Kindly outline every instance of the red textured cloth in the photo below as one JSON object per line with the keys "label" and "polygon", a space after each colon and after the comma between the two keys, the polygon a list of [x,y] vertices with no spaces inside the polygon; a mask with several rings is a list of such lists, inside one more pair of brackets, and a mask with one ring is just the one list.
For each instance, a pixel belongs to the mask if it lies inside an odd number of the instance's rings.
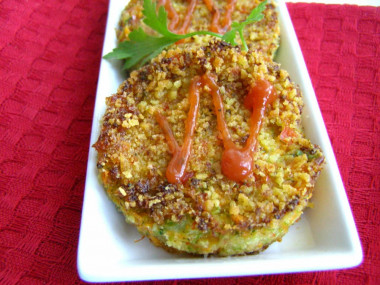
{"label": "red textured cloth", "polygon": [[[108,0],[49,0],[2,0],[0,6],[0,284],[82,284],[76,272],[76,253],[78,238],[91,124],[96,86],[108,4]],[[337,159],[352,209],[363,247],[364,261],[358,268],[344,270],[295,274],[200,280],[187,280],[152,282],[159,284],[308,284],[312,283],[335,284],[380,284],[380,246],[378,242],[380,214],[380,95],[380,9],[375,7],[333,6],[317,4],[288,4],[289,9],[302,49]]]}

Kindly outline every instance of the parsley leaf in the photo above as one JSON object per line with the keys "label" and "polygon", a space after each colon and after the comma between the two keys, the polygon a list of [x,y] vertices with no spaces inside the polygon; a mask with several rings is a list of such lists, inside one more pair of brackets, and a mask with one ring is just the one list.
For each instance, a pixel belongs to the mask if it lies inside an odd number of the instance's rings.
{"label": "parsley leaf", "polygon": [[143,6],[143,14],[145,17],[143,20],[144,23],[160,34],[167,37],[177,37],[178,35],[173,33],[168,30],[167,25],[167,13],[164,7],[165,6],[160,6],[158,11],[158,15],[157,16],[156,9],[156,3],[148,1],[144,1]]}
{"label": "parsley leaf", "polygon": [[261,13],[265,10],[266,3],[267,1],[266,0],[261,3],[254,9],[253,9],[249,15],[246,20],[240,23],[234,21],[231,25],[231,30],[224,34],[222,38],[225,41],[232,44],[234,46],[238,44],[235,41],[236,33],[238,33],[241,39],[242,45],[243,45],[242,49],[246,51],[248,50],[248,47],[245,40],[243,35],[243,31],[246,25],[250,24],[257,21],[260,21],[265,16]]}
{"label": "parsley leaf", "polygon": [[223,36],[219,34],[208,31],[198,31],[181,35],[173,33],[167,28],[167,13],[164,7],[160,6],[157,13],[157,8],[156,3],[151,0],[144,0],[143,7],[144,23],[159,34],[161,35],[160,37],[149,35],[141,28],[132,31],[129,35],[129,41],[122,42],[111,52],[105,55],[103,58],[108,59],[120,59],[125,60],[124,69],[128,70],[132,68],[137,68],[143,65],[159,54],[163,49],[175,43],[180,40],[197,35],[209,35],[217,37],[235,46],[237,43],[235,42],[236,32],[238,32],[242,41],[244,50],[248,50],[247,46],[242,33],[245,26],[256,21],[261,20],[264,16],[260,13],[265,9],[266,1],[260,4],[253,10],[245,21],[241,23],[233,22],[231,26],[231,30]]}

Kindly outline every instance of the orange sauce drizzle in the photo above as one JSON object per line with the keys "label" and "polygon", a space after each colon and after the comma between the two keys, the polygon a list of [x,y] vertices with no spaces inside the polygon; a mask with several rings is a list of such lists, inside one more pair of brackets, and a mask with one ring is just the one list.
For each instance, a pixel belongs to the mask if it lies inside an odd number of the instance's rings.
{"label": "orange sauce drizzle", "polygon": [[168,17],[171,21],[168,28],[169,28],[170,31],[174,32],[179,21],[179,17],[178,14],[171,4],[171,0],[159,0],[158,2],[158,6],[164,6],[168,14]]}
{"label": "orange sauce drizzle", "polygon": [[213,16],[212,21],[210,27],[210,31],[221,34],[225,33],[230,27],[232,14],[235,9],[236,4],[237,0],[228,0],[228,2],[225,9],[225,13],[224,18],[222,22],[222,25],[220,25],[220,14],[219,10],[215,7],[212,0],[203,0],[208,9],[208,10],[213,12]]}
{"label": "orange sauce drizzle", "polygon": [[211,91],[214,106],[217,118],[217,128],[222,138],[224,150],[222,154],[221,164],[222,172],[226,177],[237,182],[243,181],[252,173],[253,167],[253,155],[257,146],[257,137],[261,128],[266,108],[277,98],[277,94],[273,86],[267,80],[259,80],[255,85],[251,87],[247,95],[244,99],[244,106],[252,111],[249,123],[250,125],[250,133],[244,148],[240,148],[232,141],[224,115],[224,107],[219,88],[213,76],[205,73],[202,77],[197,76],[192,79],[189,93],[190,107],[187,119],[185,123],[185,138],[182,147],[179,147],[167,121],[160,113],[156,113],[156,118],[160,126],[163,131],[169,147],[169,150],[172,154],[172,158],[167,168],[166,173],[167,178],[170,183],[183,183],[188,175],[186,175],[185,170],[190,156],[192,140],[194,134],[196,123],[196,119],[199,108],[200,87],[204,86],[208,86]]}
{"label": "orange sauce drizzle", "polygon": [[257,137],[261,128],[266,108],[270,104],[278,97],[273,86],[267,80],[259,80],[250,90],[244,100],[244,106],[252,111],[249,123],[250,125],[250,132],[249,137],[244,147],[240,148],[232,141],[224,116],[224,108],[218,85],[216,84],[215,80],[212,76],[205,74],[202,78],[205,83],[211,89],[211,93],[213,98],[213,102],[217,117],[217,126],[223,141],[224,150],[222,156],[221,164],[222,172],[228,178],[237,182],[243,181],[252,173],[253,163],[253,153],[255,152],[257,144]]}
{"label": "orange sauce drizzle", "polygon": [[243,148],[239,148],[232,142],[223,113],[223,104],[218,87],[212,77],[208,76],[207,79],[210,83],[213,98],[214,106],[216,110],[218,129],[222,137],[224,149],[222,156],[221,167],[222,165],[222,173],[230,179],[239,182],[243,181],[252,173],[253,167],[253,153],[255,152],[257,145],[257,138],[259,134],[267,106],[273,103],[277,96],[275,89],[267,80],[259,80],[249,91],[247,95],[244,99],[244,106],[248,109],[252,111],[249,123],[250,129],[248,140]]}
{"label": "orange sauce drizzle", "polygon": [[190,156],[192,141],[195,132],[196,120],[199,108],[201,79],[199,76],[195,76],[191,82],[189,94],[190,107],[185,124],[185,135],[182,147],[179,146],[169,125],[165,117],[157,111],[156,118],[163,132],[168,144],[169,150],[172,154],[172,158],[168,165],[166,172],[166,177],[170,183],[184,183],[188,176],[185,172],[188,161]]}
{"label": "orange sauce drizzle", "polygon": [[212,7],[214,7],[213,2],[213,0],[203,0],[203,1],[205,4],[207,8],[210,12],[212,12],[214,8]]}
{"label": "orange sauce drizzle", "polygon": [[197,2],[197,0],[189,0],[190,2],[187,8],[186,15],[185,13],[185,17],[183,20],[182,26],[180,25],[179,16],[175,9],[174,9],[172,5],[171,0],[159,0],[158,2],[158,6],[164,6],[168,14],[168,18],[171,20],[168,28],[171,32],[179,34],[185,34],[189,28],[193,12],[194,12]]}
{"label": "orange sauce drizzle", "polygon": [[[178,34],[185,34],[189,28],[193,13],[197,4],[197,0],[187,0],[190,2],[187,8],[187,10],[181,26],[179,16],[178,14],[172,5],[171,0],[158,0],[158,6],[164,6],[168,14],[168,18],[171,20],[168,28],[171,31]],[[212,19],[210,27],[210,31],[221,34],[225,33],[230,27],[232,14],[235,8],[237,0],[228,0],[225,11],[225,14],[223,19],[220,24],[220,13],[218,9],[214,6],[213,0],[203,0],[208,10],[213,13]]]}
{"label": "orange sauce drizzle", "polygon": [[187,31],[190,25],[192,17],[193,14],[197,3],[197,0],[191,0],[187,8],[186,14],[181,28],[177,29],[177,33],[180,34],[185,34]]}

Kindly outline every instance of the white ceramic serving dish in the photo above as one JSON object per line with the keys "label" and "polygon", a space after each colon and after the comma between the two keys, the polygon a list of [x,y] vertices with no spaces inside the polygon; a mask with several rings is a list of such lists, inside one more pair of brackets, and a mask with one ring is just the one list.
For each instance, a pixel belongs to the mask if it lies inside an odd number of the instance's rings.
{"label": "white ceramic serving dish", "polygon": [[[281,1],[278,6],[281,26],[281,46],[278,52],[277,59],[290,74],[293,80],[300,85],[303,92],[305,105],[303,117],[303,123],[308,137],[321,147],[326,157],[327,165],[319,177],[312,200],[315,208],[306,210],[300,221],[294,225],[280,243],[273,244],[265,251],[257,255],[225,258],[190,258],[168,253],[154,246],[146,239],[136,242],[141,236],[133,226],[125,223],[122,214],[118,212],[106,195],[97,178],[96,161],[96,151],[90,146],[85,189],[77,261],[79,275],[83,280],[96,282],[170,279],[255,275],[335,269],[352,267],[361,263],[362,251],[356,228],[330,142],[303,58],[285,3]],[[105,98],[115,93],[124,76],[120,71],[120,64],[102,59],[101,63],[92,128],[91,145],[96,142],[99,134],[100,121],[105,109]],[[128,1],[112,0],[110,2],[103,54],[110,52],[116,45],[115,29],[120,13]]]}

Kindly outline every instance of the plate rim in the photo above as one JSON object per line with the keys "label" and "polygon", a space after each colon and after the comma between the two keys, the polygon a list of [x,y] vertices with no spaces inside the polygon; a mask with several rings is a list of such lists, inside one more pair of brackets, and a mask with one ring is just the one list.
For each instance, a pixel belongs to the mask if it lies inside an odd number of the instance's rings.
{"label": "plate rim", "polygon": [[[91,282],[134,281],[172,279],[239,276],[273,274],[308,271],[340,269],[354,267],[362,263],[363,257],[361,244],[352,213],[329,138],[306,66],[299,43],[290,18],[286,5],[283,0],[277,1],[281,25],[285,30],[280,32],[292,41],[292,52],[301,77],[297,82],[304,94],[310,94],[304,99],[308,105],[313,104],[312,115],[317,122],[319,136],[323,139],[321,147],[325,155],[329,160],[324,171],[333,175],[335,191],[338,196],[341,209],[345,214],[345,226],[348,233],[351,250],[337,253],[333,256],[326,257],[326,252],[320,252],[316,251],[313,255],[293,257],[288,264],[283,264],[283,259],[276,260],[266,259],[260,260],[261,265],[253,271],[246,268],[247,262],[243,256],[239,261],[234,257],[230,258],[213,259],[213,263],[207,261],[207,266],[201,267],[198,271],[186,272],[184,265],[193,264],[192,262],[172,262],[158,265],[150,264],[133,264],[129,266],[133,272],[128,274],[116,271],[111,268],[105,267],[96,268],[87,264],[83,249],[86,241],[83,234],[84,226],[88,221],[88,205],[91,201],[91,179],[93,179],[93,161],[94,151],[91,146],[95,141],[98,135],[99,123],[99,112],[95,111],[99,109],[99,104],[104,104],[104,96],[100,92],[104,83],[104,75],[111,64],[102,58],[100,66],[98,83],[95,102],[85,184],[77,256],[77,268],[79,276],[82,280]],[[115,30],[114,19],[111,19],[114,12],[115,2],[120,0],[110,0],[109,5],[102,55],[112,50],[115,44]],[[219,270],[220,263],[224,264],[227,259],[234,260],[232,267],[227,274],[224,270]],[[178,271],[170,275],[162,273]],[[149,276],[145,273],[149,270]],[[124,6],[129,2],[125,1]],[[117,68],[114,64],[113,68]]]}

